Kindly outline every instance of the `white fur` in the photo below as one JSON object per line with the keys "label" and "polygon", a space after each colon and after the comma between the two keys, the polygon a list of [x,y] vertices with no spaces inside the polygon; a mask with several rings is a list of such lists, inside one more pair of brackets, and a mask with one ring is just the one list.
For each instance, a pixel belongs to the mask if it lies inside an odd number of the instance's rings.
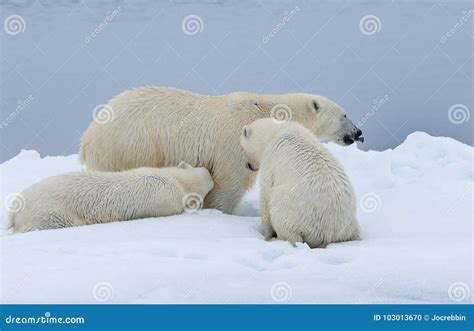
{"label": "white fur", "polygon": [[262,227],[264,235],[267,240],[274,237],[292,242],[305,242],[311,247],[325,247],[328,243],[359,239],[359,227],[356,217],[356,202],[352,184],[338,161],[327,150],[308,129],[294,122],[279,124],[270,119],[260,119],[242,129],[241,144],[248,158],[249,167],[259,171],[261,178],[261,195]]}
{"label": "white fur", "polygon": [[[263,95],[240,92],[219,96],[206,96],[176,89],[156,87],[146,87],[126,91],[111,100],[105,110],[113,113],[113,119],[103,125],[93,121],[81,139],[80,160],[88,169],[106,171],[120,171],[140,167],[158,167],[169,166],[183,160],[194,166],[202,166],[209,170],[213,178],[215,185],[205,200],[205,207],[218,209],[227,213],[233,213],[245,192],[254,183],[255,175],[244,167],[245,158],[239,143],[241,128],[259,118],[269,117],[274,106],[283,104],[291,108],[291,119],[301,123],[311,130],[321,139],[331,139],[343,145],[343,134],[353,134],[357,129],[344,115],[344,111],[332,101],[321,96],[305,94]],[[319,106],[315,109],[314,102]]]}
{"label": "white fur", "polygon": [[162,168],[140,168],[122,172],[100,172],[94,171],[74,172],[47,178],[31,186],[22,193],[25,203],[24,208],[18,212],[10,214],[10,218],[15,228],[15,232],[60,228],[116,221],[124,221],[148,217],[167,216],[182,213],[184,206],[183,198],[190,193],[197,194],[203,198],[212,189],[213,183],[209,172],[204,168],[194,168],[183,162],[178,167]]}

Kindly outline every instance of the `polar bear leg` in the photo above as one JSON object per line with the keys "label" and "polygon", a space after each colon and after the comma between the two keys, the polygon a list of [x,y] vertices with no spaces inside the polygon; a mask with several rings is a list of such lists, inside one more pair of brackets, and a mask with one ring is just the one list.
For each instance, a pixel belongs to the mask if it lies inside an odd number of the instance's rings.
{"label": "polar bear leg", "polygon": [[233,214],[238,206],[242,197],[244,196],[245,190],[237,186],[237,187],[229,180],[220,180],[218,181],[214,180],[214,187],[206,196],[204,202],[204,208],[210,208],[217,209],[227,214]]}
{"label": "polar bear leg", "polygon": [[297,193],[293,188],[293,186],[287,185],[280,185],[271,189],[271,207],[270,211],[271,223],[276,233],[276,237],[280,240],[285,240],[290,242],[293,244],[297,242],[304,242],[303,237],[301,232],[297,225],[300,217],[299,212],[295,206],[295,201],[297,201]]}
{"label": "polar bear leg", "polygon": [[242,165],[242,172],[235,169],[224,169],[220,168],[219,172],[211,173],[214,181],[214,187],[206,196],[204,202],[204,208],[212,208],[217,209],[227,214],[233,214],[237,208],[246,191],[255,181],[255,175],[251,176],[245,173],[245,169]]}
{"label": "polar bear leg", "polygon": [[269,202],[269,191],[266,186],[262,186],[260,194],[261,194],[260,198],[261,210],[261,220],[262,232],[266,240],[268,241],[275,237],[276,237],[276,233],[271,223],[271,216]]}
{"label": "polar bear leg", "polygon": [[295,243],[300,242],[304,242],[304,240],[302,236],[300,234],[296,233],[283,233],[282,235],[278,235],[278,239],[287,241],[291,243],[295,246]]}
{"label": "polar bear leg", "polygon": [[269,241],[270,240],[275,237],[276,237],[276,233],[271,223],[270,217],[270,213],[267,211],[262,211],[262,222],[261,224],[262,228],[262,232],[264,236],[265,240]]}

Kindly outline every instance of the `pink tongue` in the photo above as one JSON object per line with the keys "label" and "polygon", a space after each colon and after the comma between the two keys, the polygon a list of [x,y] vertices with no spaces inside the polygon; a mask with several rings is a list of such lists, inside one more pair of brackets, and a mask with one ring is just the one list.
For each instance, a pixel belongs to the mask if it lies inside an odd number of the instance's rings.
{"label": "pink tongue", "polygon": [[359,137],[355,139],[357,141],[361,143],[365,142],[364,141],[364,137]]}

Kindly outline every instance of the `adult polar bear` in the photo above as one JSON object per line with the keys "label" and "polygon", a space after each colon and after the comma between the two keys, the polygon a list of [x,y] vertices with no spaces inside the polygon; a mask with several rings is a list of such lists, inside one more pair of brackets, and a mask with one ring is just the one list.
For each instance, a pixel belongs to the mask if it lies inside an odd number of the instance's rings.
{"label": "adult polar bear", "polygon": [[240,143],[241,128],[257,119],[272,116],[280,120],[295,120],[314,132],[319,139],[328,139],[342,145],[350,145],[356,140],[362,140],[360,131],[347,117],[344,111],[336,103],[322,96],[298,93],[278,95],[263,95],[241,92],[220,96],[207,96],[177,89],[158,87],[144,87],[126,91],[116,96],[99,112],[82,137],[80,151],[80,160],[88,169],[107,171],[119,171],[140,167],[164,167],[177,165],[182,159],[195,167],[206,167],[210,172],[214,181],[214,187],[205,199],[204,207],[218,209],[226,213],[233,213],[247,189],[251,187],[255,180],[255,173],[245,167],[246,158]]}

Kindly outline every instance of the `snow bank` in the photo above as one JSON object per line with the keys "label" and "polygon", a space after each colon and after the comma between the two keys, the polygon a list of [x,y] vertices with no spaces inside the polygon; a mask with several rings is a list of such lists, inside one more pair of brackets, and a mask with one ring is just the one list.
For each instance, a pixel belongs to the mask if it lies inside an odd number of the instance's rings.
{"label": "snow bank", "polygon": [[[302,244],[295,247],[282,241],[265,242],[260,234],[258,195],[258,185],[246,195],[235,217],[212,210],[202,210],[195,214],[21,234],[5,235],[0,238],[2,267],[1,298],[6,303],[257,303],[462,303],[473,302],[469,294],[472,283],[473,148],[449,138],[431,136],[418,132],[410,135],[397,149],[380,152],[358,150],[356,146],[344,147],[328,144],[329,148],[344,165],[354,184],[359,201],[358,217],[361,224],[363,240],[330,245],[327,249],[312,249]],[[81,169],[77,156],[41,158],[36,151],[22,151],[18,156],[0,165],[3,199],[50,175]],[[5,234],[8,228],[7,213],[4,209],[0,225]]]}

